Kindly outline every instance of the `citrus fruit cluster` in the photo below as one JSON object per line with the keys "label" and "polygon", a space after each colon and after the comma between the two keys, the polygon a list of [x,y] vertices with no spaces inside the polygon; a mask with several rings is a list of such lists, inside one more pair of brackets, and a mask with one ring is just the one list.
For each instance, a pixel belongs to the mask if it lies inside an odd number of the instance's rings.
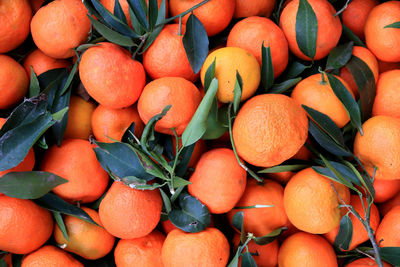
{"label": "citrus fruit cluster", "polygon": [[172,266],[244,266],[279,267],[310,266],[400,266],[400,1],[356,0],[351,1],[305,0],[37,0],[12,0],[0,2],[0,266],[38,267],[43,266]]}

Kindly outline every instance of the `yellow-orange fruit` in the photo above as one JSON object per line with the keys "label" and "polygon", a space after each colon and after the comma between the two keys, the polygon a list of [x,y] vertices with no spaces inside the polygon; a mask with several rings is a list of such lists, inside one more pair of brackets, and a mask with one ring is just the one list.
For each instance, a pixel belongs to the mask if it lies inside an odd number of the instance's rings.
{"label": "yellow-orange fruit", "polygon": [[23,258],[22,262],[21,267],[51,267],[49,266],[60,267],[64,266],[73,267],[83,267],[85,266],[73,257],[73,256],[59,248],[50,245],[46,245],[35,251]]}
{"label": "yellow-orange fruit", "polygon": [[399,94],[400,82],[400,70],[392,70],[380,74],[378,82],[376,85],[376,95],[374,101],[372,112],[372,116],[382,115],[400,118],[400,108],[398,104],[400,100]]}
{"label": "yellow-orange fruit", "polygon": [[391,209],[383,218],[376,231],[376,239],[380,247],[400,247],[400,227],[399,223],[400,217],[400,206],[396,206]]}

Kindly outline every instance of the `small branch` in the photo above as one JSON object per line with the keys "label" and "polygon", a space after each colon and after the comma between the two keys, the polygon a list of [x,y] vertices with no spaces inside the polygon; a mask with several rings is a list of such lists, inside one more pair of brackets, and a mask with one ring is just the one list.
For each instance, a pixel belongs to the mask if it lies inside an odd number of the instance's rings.
{"label": "small branch", "polygon": [[361,254],[373,260],[374,262],[375,260],[375,258],[370,255],[369,254],[364,252],[357,248],[354,250]]}
{"label": "small branch", "polygon": [[337,16],[341,14],[348,6],[348,4],[353,0],[347,0],[345,4],[342,9],[341,9],[337,12],[336,13],[334,16],[336,17]]}

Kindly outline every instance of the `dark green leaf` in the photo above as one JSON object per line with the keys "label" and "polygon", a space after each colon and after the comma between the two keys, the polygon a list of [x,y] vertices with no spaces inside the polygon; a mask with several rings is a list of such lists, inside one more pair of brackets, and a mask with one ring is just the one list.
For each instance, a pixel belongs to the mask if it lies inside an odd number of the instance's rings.
{"label": "dark green leaf", "polygon": [[42,207],[51,211],[58,212],[64,214],[73,216],[95,225],[98,225],[85,211],[74,205],[68,203],[59,197],[51,193],[48,193],[42,197],[35,200],[35,203]]}
{"label": "dark green leaf", "polygon": [[147,31],[148,30],[144,27],[142,25],[137,18],[135,14],[131,8],[129,8],[129,14],[131,22],[132,27],[134,28],[136,33],[141,36],[143,36]]}
{"label": "dark green leaf", "polygon": [[40,93],[40,88],[38,79],[32,67],[33,66],[30,66],[31,70],[30,83],[29,92],[29,96],[30,98],[36,96]]}
{"label": "dark green leaf", "polygon": [[[227,133],[228,128],[227,126],[221,123],[215,115],[216,114],[211,114],[212,110],[211,111],[207,118],[207,122],[206,131],[201,138],[205,140],[212,140],[217,139],[222,136],[226,131]],[[221,111],[217,111],[217,116],[222,113]]]}
{"label": "dark green leaf", "polygon": [[281,94],[286,92],[286,91],[294,86],[301,81],[301,79],[303,78],[300,77],[296,78],[290,79],[278,84],[273,84],[269,91],[270,94]]}
{"label": "dark green leaf", "polygon": [[188,60],[194,73],[198,73],[203,65],[204,62],[208,54],[209,48],[209,42],[208,38],[207,33],[203,25],[197,17],[192,13],[189,17],[186,23],[186,30],[182,40]]}
{"label": "dark green leaf", "polygon": [[253,238],[254,242],[259,245],[265,245],[270,243],[277,239],[282,233],[284,231],[288,229],[287,227],[282,227],[275,230],[264,236],[258,237]]}
{"label": "dark green leaf", "polygon": [[243,224],[244,214],[241,210],[240,212],[236,212],[233,217],[232,220],[232,224],[237,230],[242,231]]}
{"label": "dark green leaf", "polygon": [[380,248],[379,249],[380,255],[383,260],[395,266],[400,266],[400,247],[382,247]]}
{"label": "dark green leaf", "polygon": [[218,89],[218,81],[215,77],[211,83],[205,95],[192,118],[182,135],[182,146],[185,147],[190,145],[198,141],[203,135],[206,131],[207,127],[207,118],[212,106],[212,104]]}
{"label": "dark green leaf", "polygon": [[[359,179],[355,174],[352,169],[347,166],[337,162],[331,161],[329,161],[329,164],[334,168],[337,173],[339,173],[341,177],[344,177],[347,182],[355,184],[361,187],[361,183]],[[328,168],[320,167],[313,167],[313,169],[317,171],[320,174],[327,177],[332,178],[337,181],[341,180],[333,171]]]}
{"label": "dark green leaf", "polygon": [[334,244],[337,247],[344,250],[348,250],[353,236],[353,227],[352,222],[348,214],[347,214],[340,219],[340,224],[339,231],[335,239]]}
{"label": "dark green leaf", "polygon": [[123,10],[120,4],[119,0],[114,0],[115,4],[114,5],[114,10],[113,12],[115,16],[116,17],[125,24],[127,24],[127,19]]}
{"label": "dark green leaf", "polygon": [[328,77],[329,83],[336,96],[337,96],[342,103],[346,110],[350,118],[350,120],[352,124],[355,128],[357,128],[361,135],[363,134],[361,123],[361,113],[359,108],[356,102],[353,97],[348,90],[339,79],[332,75],[328,73],[326,73],[327,77]]}
{"label": "dark green leaf", "polygon": [[148,19],[150,27],[151,28],[152,28],[156,25],[158,16],[158,5],[157,0],[149,0],[148,3]]}
{"label": "dark green leaf", "polygon": [[276,166],[267,168],[260,171],[257,172],[259,173],[275,173],[291,171],[292,172],[298,171],[302,169],[306,168],[310,166],[308,163],[304,162],[302,165],[301,163],[295,164],[283,164]]}
{"label": "dark green leaf", "polygon": [[318,27],[318,23],[316,15],[313,10],[313,9],[307,0],[300,0],[298,10],[296,16],[296,22],[295,26],[296,34],[296,40],[300,50],[303,54],[312,59],[315,57],[316,52],[316,48]]}
{"label": "dark green leaf", "polygon": [[233,107],[235,115],[238,112],[242,96],[242,88],[243,84],[242,79],[238,71],[236,71],[236,77],[234,91],[234,96]]}
{"label": "dark green leaf", "polygon": [[288,79],[293,79],[297,77],[305,70],[311,67],[312,66],[307,66],[297,61],[294,61],[293,63],[288,66],[286,71],[285,74],[285,78]]}
{"label": "dark green leaf", "polygon": [[394,22],[394,23],[384,26],[384,30],[386,28],[393,28],[400,29],[400,22]]}
{"label": "dark green leaf", "polygon": [[182,151],[179,156],[181,159],[178,163],[175,171],[176,175],[183,177],[185,174],[193,152],[195,146],[195,142],[193,145],[187,146],[182,149]]}
{"label": "dark green leaf", "polygon": [[350,59],[352,55],[353,47],[354,42],[349,42],[344,44],[343,44],[333,48],[329,53],[327,62],[326,67],[327,70],[338,69],[344,66]]}
{"label": "dark green leaf", "polygon": [[50,191],[57,186],[68,182],[69,181],[52,173],[40,171],[28,171],[26,172],[10,172],[2,176],[0,180],[0,192],[8,196],[21,199],[35,199],[41,197]]}
{"label": "dark green leaf", "polygon": [[[161,26],[158,27],[153,29],[153,30],[150,34],[146,40],[145,46],[144,47],[142,51],[146,51],[157,37],[160,33],[163,28],[163,27],[162,23]],[[162,0],[160,7],[158,10],[156,25],[160,24],[161,22],[165,20],[166,7],[165,0]]]}
{"label": "dark green leaf", "polygon": [[[54,99],[52,105],[50,109],[51,113],[55,114],[61,111],[61,115],[60,113],[58,114],[60,119],[51,127],[51,132],[52,132],[58,146],[60,146],[62,142],[67,125],[68,119],[68,115],[64,116],[66,112],[68,114],[69,103],[70,101],[71,90],[68,90],[66,93],[62,94],[61,93],[62,84],[61,83],[59,88],[55,94]],[[53,114],[53,118],[54,120],[54,116]]]}
{"label": "dark green leaf", "polygon": [[255,261],[252,256],[252,254],[248,251],[247,251],[242,254],[242,258],[241,267],[257,267],[257,265]]}
{"label": "dark green leaf", "polygon": [[238,267],[239,262],[239,258],[241,254],[242,250],[240,246],[239,246],[234,256],[231,261],[228,265],[227,267]]}
{"label": "dark green leaf", "polygon": [[165,206],[165,210],[168,214],[172,209],[171,202],[169,198],[165,192],[164,192],[162,188],[160,188],[160,192],[163,200],[164,208]]}
{"label": "dark green leaf", "polygon": [[79,62],[77,61],[76,61],[66,81],[62,89],[60,94],[62,95],[65,94],[65,93],[70,86],[73,80],[73,79],[75,76],[78,66]]}
{"label": "dark green leaf", "polygon": [[62,217],[60,213],[58,212],[53,211],[52,213],[55,220],[57,224],[65,239],[69,242],[69,238],[65,224]]}
{"label": "dark green leaf", "polygon": [[121,139],[121,142],[130,144],[134,144],[135,142],[134,134],[135,130],[135,122],[132,122],[128,128],[125,131]]}
{"label": "dark green leaf", "polygon": [[199,232],[205,229],[211,222],[211,217],[208,208],[203,204],[196,198],[185,193],[179,194],[179,204],[180,208],[173,209],[168,215],[169,220],[177,227],[186,232],[193,232],[191,233]]}
{"label": "dark green leaf", "polygon": [[274,79],[274,73],[272,61],[271,50],[269,46],[267,47],[264,46],[264,42],[263,42],[261,47],[262,61],[261,70],[261,74],[262,82],[264,87],[264,91],[267,92],[269,88],[273,85]]}
{"label": "dark green leaf", "polygon": [[351,31],[346,25],[342,24],[343,29],[343,33],[349,40],[353,41],[355,45],[359,46],[366,47],[365,45],[360,38]]}
{"label": "dark green leaf", "polygon": [[212,81],[215,77],[215,71],[216,61],[216,57],[215,57],[212,63],[207,69],[205,74],[204,83],[204,87],[205,91],[207,91]]}
{"label": "dark green leaf", "polygon": [[0,267],[7,267],[7,263],[5,262],[4,258],[1,258],[0,261]]}
{"label": "dark green leaf", "polygon": [[22,261],[24,255],[17,254],[13,254],[11,255],[12,263],[12,267],[21,267]]}
{"label": "dark green leaf", "polygon": [[140,0],[127,0],[129,5],[130,9],[136,18],[137,20],[143,28],[148,30],[149,29],[149,25],[147,19],[146,13],[146,9],[141,5]]}
{"label": "dark green leaf", "polygon": [[171,17],[170,17],[166,19],[160,23],[157,23],[156,27],[163,24],[168,24],[170,22],[175,21],[173,20],[180,18],[178,17],[183,17],[188,14],[192,12],[194,10],[210,1],[211,0],[203,0],[203,1],[198,4],[197,4],[183,12],[175,16]]}
{"label": "dark green leaf", "polygon": [[149,174],[154,176],[165,180],[167,179],[166,176],[158,165],[143,151],[138,147],[136,146],[132,146],[132,149],[135,151],[142,166],[146,171]]}

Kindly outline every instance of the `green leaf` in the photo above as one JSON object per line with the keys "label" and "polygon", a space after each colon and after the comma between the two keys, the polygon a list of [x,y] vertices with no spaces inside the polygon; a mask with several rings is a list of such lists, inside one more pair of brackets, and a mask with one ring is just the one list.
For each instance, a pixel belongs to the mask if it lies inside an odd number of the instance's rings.
{"label": "green leaf", "polygon": [[312,59],[315,57],[316,52],[316,48],[318,27],[318,23],[316,15],[313,10],[313,9],[307,0],[300,0],[299,3],[298,10],[296,16],[296,22],[295,26],[296,34],[296,40],[300,50],[303,54]]}
{"label": "green leaf", "polygon": [[232,224],[237,230],[242,231],[244,216],[244,212],[240,211],[241,212],[236,212],[233,217],[232,220]]}
{"label": "green leaf", "polygon": [[[164,25],[162,23],[161,26],[154,28],[151,32],[146,40],[145,46],[144,47],[142,51],[146,51],[154,41],[160,33],[162,30]],[[165,0],[162,0],[160,7],[158,10],[158,12],[156,24],[160,24],[161,22],[165,20],[166,7]]]}
{"label": "green leaf", "polygon": [[186,232],[193,232],[191,233],[199,232],[205,229],[211,222],[211,216],[208,209],[206,205],[202,204],[198,199],[186,193],[179,194],[179,208],[174,208],[168,215],[169,220],[177,227]]}
{"label": "green leaf", "polygon": [[241,267],[257,267],[257,265],[255,261],[252,256],[252,254],[248,251],[247,251],[242,254],[242,258]]}
{"label": "green leaf", "polygon": [[182,146],[185,147],[190,145],[194,143],[200,139],[206,131],[207,127],[207,118],[212,106],[212,104],[218,89],[218,81],[215,77],[211,83],[205,95],[192,118],[182,135]]}
{"label": "green leaf", "polygon": [[349,42],[333,48],[330,52],[328,56],[326,67],[326,70],[338,69],[344,66],[350,59],[352,55],[353,47],[354,42]]}
{"label": "green leaf", "polygon": [[242,250],[240,246],[239,246],[234,256],[231,261],[228,265],[227,267],[238,267],[239,262],[239,258],[241,254]]}
{"label": "green leaf", "polygon": [[282,83],[274,84],[273,84],[268,93],[273,94],[280,94],[284,93],[288,90],[293,87],[298,83],[300,82],[302,78],[300,77],[296,78],[295,78],[284,81]]}
{"label": "green leaf", "polygon": [[53,211],[52,213],[55,220],[57,224],[65,239],[69,242],[69,238],[65,224],[62,217],[60,213],[58,212]]}
{"label": "green leaf", "polygon": [[272,61],[271,50],[269,46],[267,47],[264,46],[264,42],[263,41],[261,48],[262,59],[261,72],[262,83],[264,87],[264,91],[267,92],[269,88],[273,85],[274,79],[274,73]]}
{"label": "green leaf", "polygon": [[68,119],[68,115],[66,117],[65,114],[68,114],[71,90],[68,90],[65,94],[61,95],[60,96],[61,91],[61,87],[59,87],[59,88],[55,94],[53,102],[50,111],[52,114],[52,118],[57,121],[51,128],[51,132],[52,132],[58,146],[60,146],[62,142],[67,125]]}
{"label": "green leaf", "polygon": [[166,19],[160,23],[156,23],[158,24],[154,27],[159,27],[160,25],[167,24],[170,22],[175,21],[173,20],[180,18],[178,17],[183,17],[188,14],[190,13],[194,10],[210,1],[211,0],[203,0],[203,1],[197,4],[183,12],[175,16],[171,17],[170,17]]}
{"label": "green leaf", "polygon": [[277,239],[282,233],[283,232],[289,228],[285,227],[282,227],[277,229],[264,236],[258,237],[254,237],[253,239],[256,244],[261,245],[265,245],[270,243]]}
{"label": "green leaf", "polygon": [[400,247],[380,247],[379,250],[380,255],[383,260],[395,266],[400,266]]}
{"label": "green leaf", "polygon": [[65,179],[52,173],[40,171],[28,171],[26,172],[10,172],[2,176],[0,180],[0,192],[8,196],[21,199],[35,199],[41,197],[52,190],[56,186],[69,182]]}
{"label": "green leaf", "polygon": [[400,29],[400,22],[394,22],[394,23],[384,26],[384,30],[386,28],[391,28]]}
{"label": "green leaf", "polygon": [[313,65],[307,66],[297,61],[294,61],[293,63],[288,66],[286,71],[285,72],[285,78],[288,79],[293,79],[297,77],[307,69],[311,67]]}
{"label": "green leaf", "polygon": [[13,254],[11,255],[12,263],[12,267],[21,267],[22,261],[24,255],[17,254]]}
{"label": "green leaf", "polygon": [[123,10],[120,4],[119,0],[114,0],[115,4],[114,6],[114,10],[113,12],[115,16],[116,17],[125,24],[127,24],[127,19]]}
{"label": "green leaf", "polygon": [[[313,167],[314,170],[320,174],[326,177],[334,179],[336,181],[341,181],[341,177],[343,177],[346,181],[346,183],[350,183],[355,184],[361,187],[361,183],[359,178],[354,172],[352,169],[345,165],[334,161],[328,161],[331,166],[335,169],[335,172],[328,168],[320,167]],[[336,173],[340,174],[339,177]]]}
{"label": "green leaf", "polygon": [[137,20],[143,28],[149,30],[149,25],[147,19],[146,11],[143,7],[140,2],[140,0],[127,0],[127,1],[129,5],[130,9],[136,18]]}
{"label": "green leaf", "polygon": [[189,181],[177,176],[174,176],[173,178],[173,182],[174,188],[177,188],[186,186],[192,183],[190,182]]}
{"label": "green leaf", "polygon": [[194,73],[198,73],[201,69],[206,58],[208,54],[209,48],[209,42],[206,30],[200,20],[192,13],[189,17],[186,23],[186,30],[182,40],[188,60]]}
{"label": "green leaf", "polygon": [[40,93],[40,89],[39,82],[37,76],[34,71],[32,66],[30,66],[31,72],[30,80],[29,95],[30,98],[36,96]]}
{"label": "green leaf", "polygon": [[267,168],[257,172],[260,173],[274,173],[285,172],[289,171],[293,172],[301,170],[310,166],[309,163],[303,162],[305,163],[301,163],[298,161],[296,161],[300,163],[297,163],[289,164],[289,160],[286,165],[285,163],[284,163],[280,165],[272,167]]}
{"label": "green leaf", "polygon": [[111,29],[105,25],[88,15],[89,18],[94,28],[105,38],[109,41],[113,43],[117,44],[121,46],[125,46],[130,47],[135,46],[135,44],[132,39],[121,34]]}
{"label": "green leaf", "polygon": [[149,0],[148,3],[148,18],[149,24],[151,29],[156,25],[158,16],[158,5],[157,0]]}
{"label": "green leaf", "polygon": [[343,33],[349,40],[354,42],[355,45],[359,46],[366,47],[366,46],[359,37],[352,32],[346,25],[342,24],[343,32]]}
{"label": "green leaf", "polygon": [[136,146],[132,146],[132,149],[135,151],[142,166],[146,171],[147,173],[159,178],[166,180],[167,180],[167,178],[160,167],[151,159],[150,159],[148,155],[138,147]]}
{"label": "green leaf", "polygon": [[243,84],[242,79],[238,71],[236,71],[236,77],[234,91],[234,96],[233,107],[235,115],[238,112],[242,96],[242,88]]}
{"label": "green leaf", "polygon": [[160,192],[162,197],[163,202],[166,212],[169,213],[172,209],[171,202],[169,198],[166,193],[161,189],[163,188],[160,188]]}
{"label": "green leaf", "polygon": [[344,250],[348,250],[353,236],[353,225],[351,220],[348,214],[347,214],[340,219],[340,224],[339,231],[336,237],[334,242],[334,246]]}
{"label": "green leaf", "polygon": [[7,263],[5,262],[4,258],[1,258],[0,261],[0,267],[7,267]]}
{"label": "green leaf", "polygon": [[212,81],[215,77],[215,76],[216,58],[217,57],[215,57],[212,63],[207,69],[205,74],[204,83],[204,88],[206,92],[210,86],[210,85]]}
{"label": "green leaf", "polygon": [[352,56],[351,60],[347,63],[346,68],[350,71],[353,76],[357,86],[360,95],[361,107],[362,121],[369,119],[371,114],[374,101],[376,93],[376,88],[375,79],[374,75],[371,70],[365,62],[356,56]]}
{"label": "green leaf", "polygon": [[179,156],[181,159],[178,163],[175,171],[176,175],[183,177],[185,174],[193,152],[195,145],[195,143],[191,145],[183,148]]}
{"label": "green leaf", "polygon": [[74,65],[62,89],[60,94],[62,95],[65,94],[65,93],[70,86],[73,80],[73,79],[75,76],[78,66],[79,63],[78,60],[77,60]]}
{"label": "green leaf", "polygon": [[350,120],[355,129],[356,127],[362,136],[363,132],[361,124],[361,113],[359,108],[356,102],[353,97],[347,89],[339,79],[332,75],[328,73],[326,73],[327,77],[328,77],[329,83],[336,96],[337,96],[342,103],[346,110],[350,118]]}
{"label": "green leaf", "polygon": [[217,116],[222,113],[224,112],[220,111],[217,111],[217,114],[212,114],[212,110],[211,110],[207,118],[206,127],[206,131],[201,138],[205,140],[212,140],[217,139],[222,136],[226,131],[227,133],[228,128],[227,126],[220,122]]}
{"label": "green leaf", "polygon": [[35,203],[44,208],[51,211],[73,216],[77,218],[81,219],[85,221],[98,226],[98,225],[85,211],[78,207],[74,205],[68,203],[59,197],[51,193],[48,193],[43,196],[42,197],[35,200]]}

